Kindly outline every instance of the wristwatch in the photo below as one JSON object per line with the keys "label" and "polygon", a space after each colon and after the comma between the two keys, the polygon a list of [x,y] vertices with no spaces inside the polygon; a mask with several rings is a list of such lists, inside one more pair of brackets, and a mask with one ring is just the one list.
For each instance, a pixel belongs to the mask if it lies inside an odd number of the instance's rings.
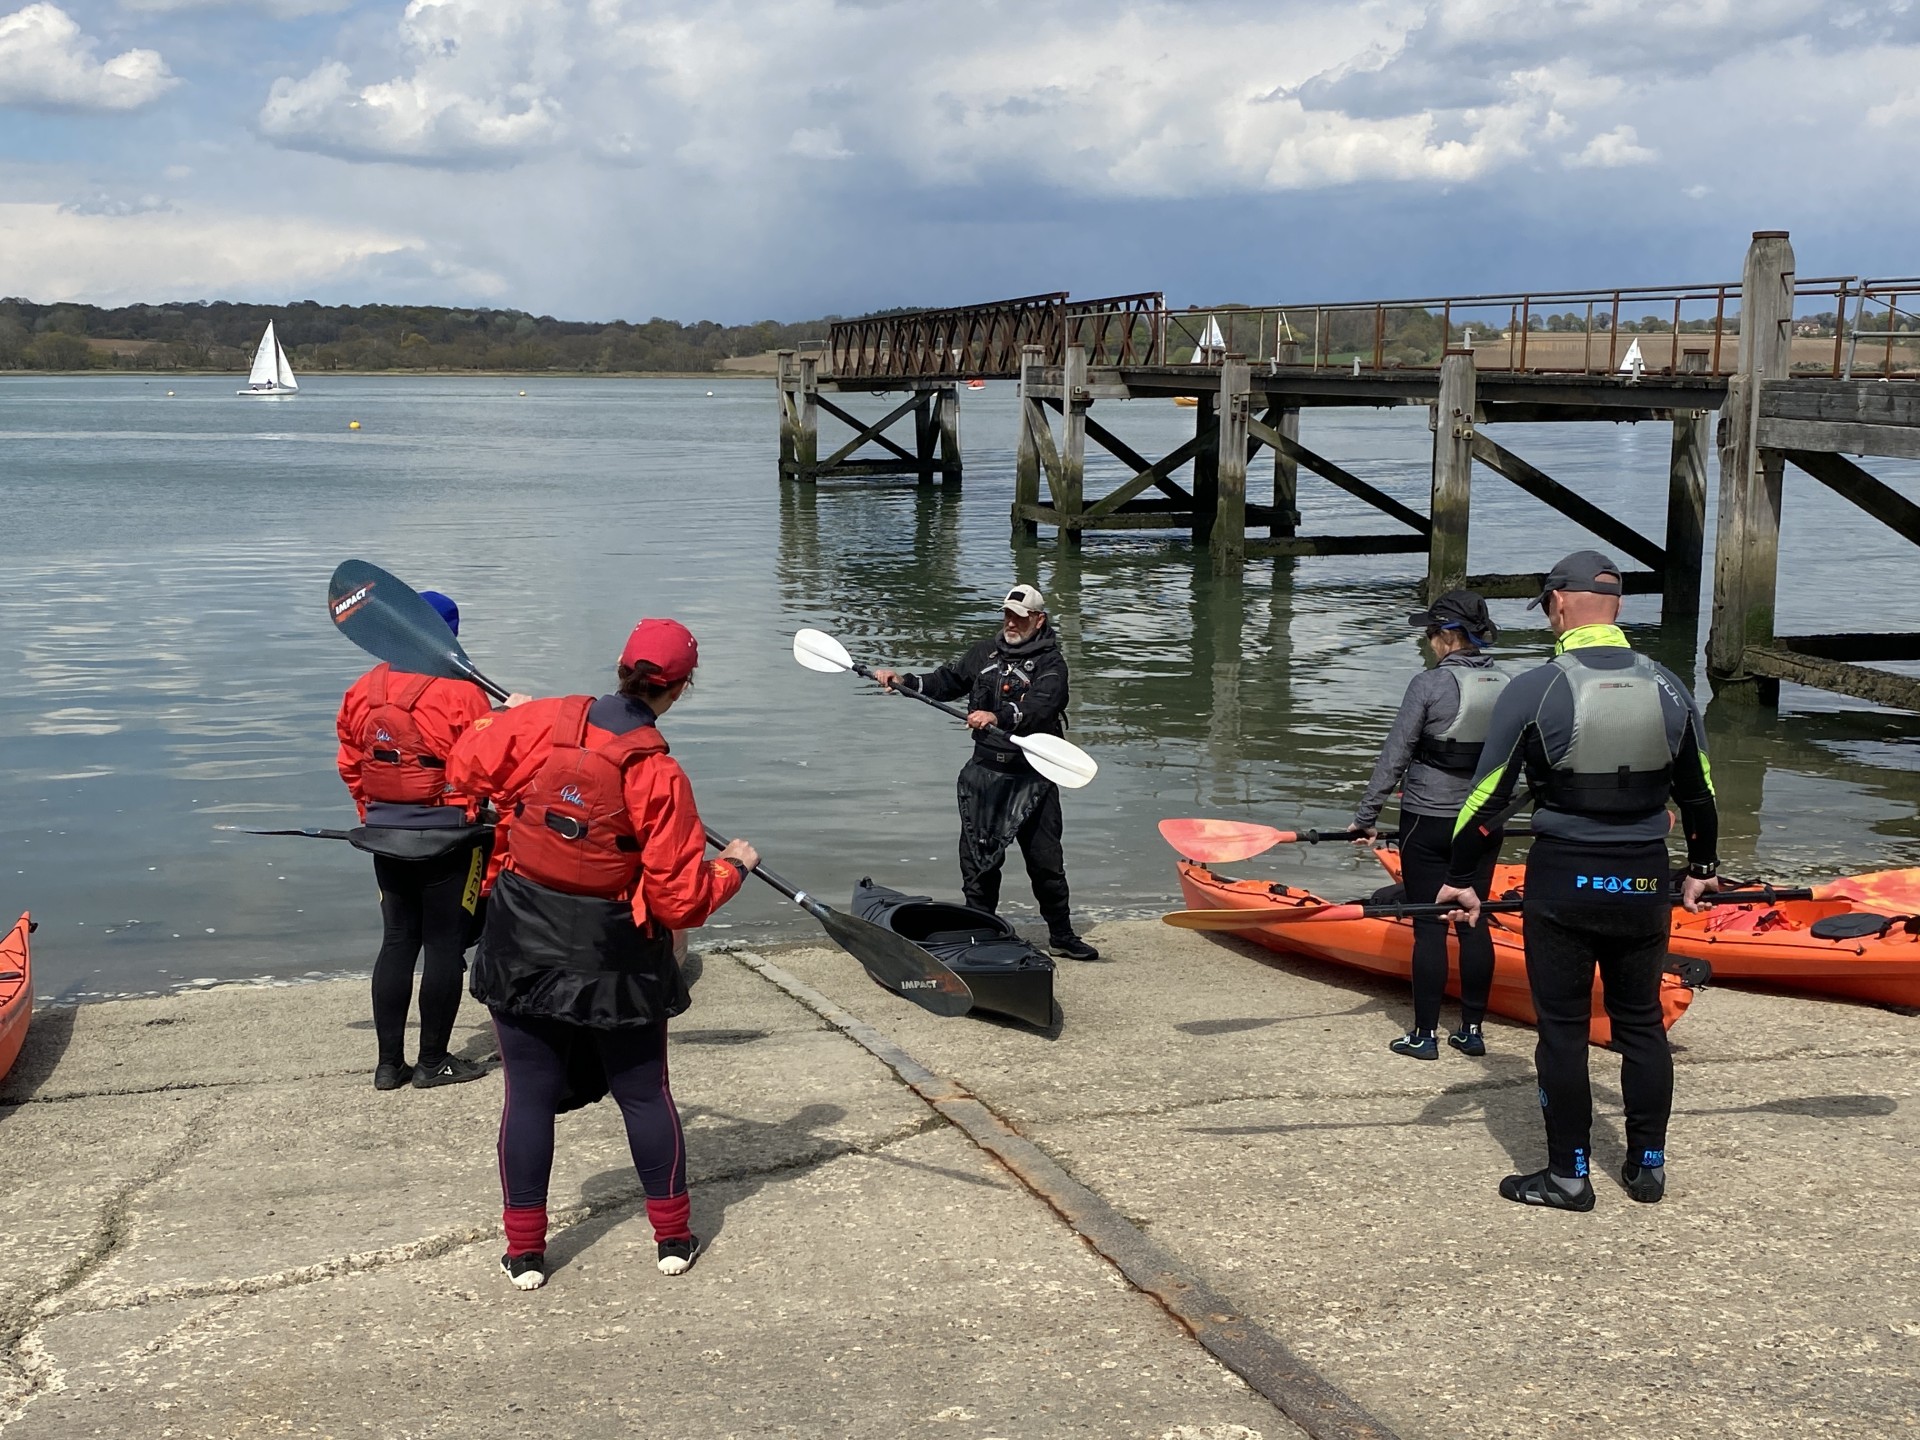
{"label": "wristwatch", "polygon": [[1697,880],[1709,880],[1717,877],[1717,860],[1707,862],[1691,862],[1688,867],[1687,872],[1688,877]]}
{"label": "wristwatch", "polygon": [[719,856],[718,861],[733,867],[743,882],[749,873],[743,863],[731,856]]}

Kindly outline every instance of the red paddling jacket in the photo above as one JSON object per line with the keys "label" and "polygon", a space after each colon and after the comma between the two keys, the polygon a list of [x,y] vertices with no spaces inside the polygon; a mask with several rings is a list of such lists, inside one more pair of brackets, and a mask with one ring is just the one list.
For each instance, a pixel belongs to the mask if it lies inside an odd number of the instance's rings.
{"label": "red paddling jacket", "polygon": [[446,763],[457,739],[491,708],[486,694],[475,683],[396,671],[383,662],[362,676],[346,691],[337,717],[338,771],[352,794],[362,821],[395,826],[446,823],[441,817],[418,812],[457,806],[471,815],[468,797],[448,788]]}
{"label": "red paddling jacket", "polygon": [[740,890],[744,878],[736,865],[706,858],[704,831],[685,772],[671,757],[647,707],[623,696],[538,700],[477,720],[455,747],[448,766],[448,782],[461,792],[493,801],[501,813],[495,862],[501,867],[469,985],[476,999],[512,1015],[561,1019],[598,1029],[653,1023],[686,1009],[687,997],[672,955],[671,931],[697,928]]}

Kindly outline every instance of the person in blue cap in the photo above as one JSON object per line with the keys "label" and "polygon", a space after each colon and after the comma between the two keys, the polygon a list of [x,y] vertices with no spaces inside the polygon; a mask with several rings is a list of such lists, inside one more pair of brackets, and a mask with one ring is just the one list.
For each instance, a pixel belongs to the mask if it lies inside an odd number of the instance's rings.
{"label": "person in blue cap", "polygon": [[[345,694],[336,721],[339,773],[351,792],[364,825],[357,844],[373,853],[384,934],[373,968],[371,993],[377,1048],[376,1089],[425,1088],[477,1079],[486,1071],[447,1050],[461,998],[465,951],[475,937],[492,831],[477,823],[476,805],[447,787],[445,763],[455,741],[491,707],[486,693],[474,682],[406,673],[382,663],[359,678]],[[406,1017],[413,997],[414,970],[424,954],[419,992],[420,1034],[416,1065],[407,1064],[403,1050]],[[460,613],[454,600],[438,591],[421,594],[457,635]]]}
{"label": "person in blue cap", "polygon": [[[1407,620],[1421,629],[1436,664],[1411,680],[1349,830],[1358,844],[1372,841],[1381,808],[1399,790],[1401,866],[1406,901],[1431,904],[1447,876],[1452,854],[1454,820],[1469,794],[1494,707],[1509,678],[1483,654],[1499,636],[1484,599],[1476,591],[1452,590]],[[1394,1053],[1421,1060],[1438,1059],[1437,1030],[1449,972],[1448,925],[1440,919],[1415,919],[1412,965],[1413,1027],[1389,1043]],[[1461,1022],[1448,1043],[1470,1057],[1485,1055],[1483,1024],[1494,968],[1493,942],[1484,920],[1458,929]],[[1490,843],[1475,878],[1483,895],[1489,888],[1500,846]]]}

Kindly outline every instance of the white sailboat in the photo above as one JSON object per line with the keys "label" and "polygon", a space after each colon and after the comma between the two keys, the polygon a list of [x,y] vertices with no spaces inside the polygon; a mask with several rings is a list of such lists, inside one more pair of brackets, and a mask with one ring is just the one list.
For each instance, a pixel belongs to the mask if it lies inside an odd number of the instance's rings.
{"label": "white sailboat", "polygon": [[1205,330],[1196,345],[1190,360],[1194,364],[1218,364],[1226,349],[1226,342],[1215,316],[1209,316]]}
{"label": "white sailboat", "polygon": [[276,337],[273,322],[269,321],[253,359],[247,387],[237,391],[237,395],[263,398],[289,396],[298,392],[298,386],[285,351]]}

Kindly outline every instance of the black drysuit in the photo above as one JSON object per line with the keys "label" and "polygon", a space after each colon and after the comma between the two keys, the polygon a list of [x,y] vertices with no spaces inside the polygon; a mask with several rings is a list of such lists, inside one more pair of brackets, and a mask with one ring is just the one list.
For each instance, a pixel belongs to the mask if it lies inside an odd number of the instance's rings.
{"label": "black drysuit", "polygon": [[[1073,934],[1062,844],[1063,820],[1058,787],[1035,772],[1020,750],[999,734],[976,730],[974,755],[957,780],[961,827],[959,858],[966,903],[996,913],[1006,849],[1017,839],[1040,911],[1055,938]],[[1034,635],[1017,645],[1007,645],[1001,632],[975,645],[958,660],[926,674],[903,676],[902,683],[942,702],[965,699],[969,710],[992,711],[1000,727],[1013,735],[1063,735],[1069,694],[1068,667],[1051,624],[1044,622]]]}

